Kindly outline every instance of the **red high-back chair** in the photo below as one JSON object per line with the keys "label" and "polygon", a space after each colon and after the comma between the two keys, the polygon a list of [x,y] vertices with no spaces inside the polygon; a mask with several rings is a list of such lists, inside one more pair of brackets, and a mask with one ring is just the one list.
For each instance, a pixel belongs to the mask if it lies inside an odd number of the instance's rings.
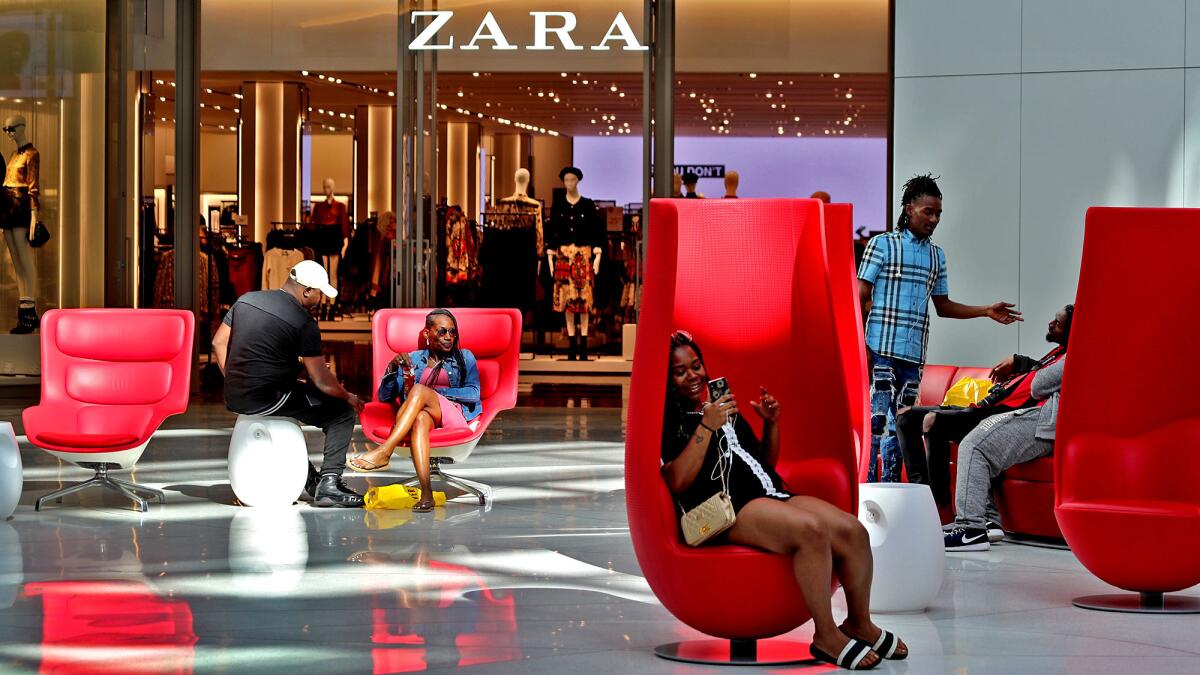
{"label": "red high-back chair", "polygon": [[1066,541],[1082,564],[1106,583],[1141,594],[1077,598],[1076,606],[1114,611],[1200,611],[1200,598],[1163,595],[1200,583],[1200,415],[1196,410],[1196,384],[1185,367],[1195,353],[1197,321],[1186,303],[1200,293],[1200,279],[1193,268],[1179,262],[1179,253],[1200,245],[1200,209],[1090,208],[1087,213],[1081,269],[1055,443],[1055,514]]}
{"label": "red high-back chair", "polygon": [[[791,557],[729,544],[689,548],[681,538],[677,505],[660,474],[662,430],[669,358],[669,335],[676,329],[688,330],[702,347],[710,378],[727,377],[756,433],[761,433],[761,422],[745,403],[764,385],[779,398],[785,412],[781,422],[782,444],[777,470],[794,492],[820,497],[851,513],[856,510],[855,431],[828,277],[821,205],[817,200],[676,200],[654,200],[650,207],[646,277],[630,393],[626,457],[626,500],[634,548],[645,578],[665,607],[683,622],[704,633],[731,641],[704,641],[663,646],[655,652],[664,657],[688,660],[743,660],[756,651],[764,658],[773,643],[755,641],[788,632],[811,618],[795,581]],[[807,658],[807,653],[786,642],[783,659]]]}
{"label": "red high-back chair", "polygon": [[[477,359],[483,412],[464,429],[436,429],[430,433],[432,475],[451,485],[464,489],[477,497],[480,504],[487,504],[491,493],[489,486],[445,473],[440,469],[442,465],[461,463],[467,459],[491,422],[500,411],[516,406],[522,314],[517,309],[451,308],[459,327],[460,347],[470,350]],[[372,323],[372,385],[376,390],[389,363],[398,353],[414,351],[425,346],[417,344],[430,309],[405,308],[379,310],[374,316]],[[384,441],[394,425],[397,407],[394,403],[372,402],[367,404],[361,416],[364,435],[376,442]],[[416,484],[414,477],[405,483]]]}
{"label": "red high-back chair", "polygon": [[23,419],[28,441],[57,457],[95,471],[95,477],[37,499],[35,509],[39,510],[45,502],[95,486],[113,490],[133,500],[143,512],[149,509],[141,494],[164,500],[164,494],[159,490],[108,476],[110,469],[130,469],[140,457],[150,439],[166,417],[186,411],[193,360],[194,317],[190,311],[161,309],[73,309],[47,311],[41,325],[41,398],[39,404],[23,411]]}
{"label": "red high-back chair", "polygon": [[854,259],[853,205],[849,203],[834,203],[823,205],[827,256],[830,278],[829,282],[847,393],[850,398],[850,412],[857,445],[859,482],[865,482],[869,467],[870,449],[869,394],[864,328],[858,289],[857,271]]}

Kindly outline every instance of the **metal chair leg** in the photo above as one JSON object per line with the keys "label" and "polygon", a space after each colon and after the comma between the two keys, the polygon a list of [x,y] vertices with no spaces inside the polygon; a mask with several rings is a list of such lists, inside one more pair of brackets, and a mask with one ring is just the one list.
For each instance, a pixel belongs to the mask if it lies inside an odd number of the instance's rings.
{"label": "metal chair leg", "polygon": [[94,487],[98,487],[116,492],[129,499],[137,505],[139,511],[148,512],[148,502],[140,495],[145,494],[159,499],[160,503],[165,503],[165,493],[160,490],[112,477],[107,474],[111,465],[103,463],[81,463],[80,466],[94,469],[95,473],[93,477],[82,482],[45,495],[37,499],[35,503],[35,510],[40,511],[42,506],[47,500],[54,499],[60,504],[62,497]]}
{"label": "metal chair leg", "polygon": [[491,489],[488,485],[445,473],[435,466],[434,470],[435,474],[443,480],[446,484],[454,486],[464,490],[476,496],[480,505],[486,505],[491,498]]}

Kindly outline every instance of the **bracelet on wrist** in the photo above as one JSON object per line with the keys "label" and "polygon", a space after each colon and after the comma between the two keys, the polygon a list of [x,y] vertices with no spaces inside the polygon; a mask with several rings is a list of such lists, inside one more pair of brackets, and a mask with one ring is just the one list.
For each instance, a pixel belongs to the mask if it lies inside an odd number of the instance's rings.
{"label": "bracelet on wrist", "polygon": [[714,433],[718,430],[707,426],[702,420],[699,425],[712,433]]}

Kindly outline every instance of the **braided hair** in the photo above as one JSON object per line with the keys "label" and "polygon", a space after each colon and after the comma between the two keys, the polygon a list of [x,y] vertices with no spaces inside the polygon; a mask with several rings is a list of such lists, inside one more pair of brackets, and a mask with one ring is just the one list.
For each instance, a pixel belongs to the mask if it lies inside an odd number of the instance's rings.
{"label": "braided hair", "polygon": [[1069,336],[1073,320],[1073,313],[1075,308],[1075,304],[1069,304],[1064,307],[1065,319],[1062,330],[1063,330],[1063,341],[1065,345],[1069,340]]}
{"label": "braided hair", "polygon": [[901,209],[897,224],[898,231],[908,230],[909,218],[905,206],[922,196],[930,196],[942,199],[942,194],[936,182],[940,176],[935,178],[929,174],[913,176],[905,183],[901,199]]}
{"label": "braided hair", "polygon": [[670,354],[682,347],[690,347],[695,353],[700,362],[704,365],[704,358],[700,347],[694,340],[690,334],[682,330],[678,330],[671,334],[666,382],[666,392],[663,431],[664,442],[668,440],[677,440],[685,438],[689,435],[683,424],[686,417],[687,408],[672,384],[671,377]]}
{"label": "braided hair", "polygon": [[439,316],[447,317],[454,324],[454,328],[456,332],[453,345],[451,349],[451,355],[457,363],[459,375],[459,382],[457,386],[461,387],[465,386],[466,374],[465,360],[462,354],[459,344],[460,336],[458,332],[458,324],[456,319],[452,313],[448,310],[439,308],[433,310],[427,314],[425,324],[426,329],[432,328],[434,324],[434,317]]}

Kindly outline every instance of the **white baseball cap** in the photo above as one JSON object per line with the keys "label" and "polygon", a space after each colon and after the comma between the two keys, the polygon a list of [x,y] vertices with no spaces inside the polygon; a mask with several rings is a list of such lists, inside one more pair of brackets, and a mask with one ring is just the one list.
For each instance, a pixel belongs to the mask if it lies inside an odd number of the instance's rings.
{"label": "white baseball cap", "polygon": [[290,278],[302,286],[318,289],[329,298],[336,298],[338,291],[330,285],[328,274],[323,266],[313,260],[304,260],[293,266],[289,274]]}

